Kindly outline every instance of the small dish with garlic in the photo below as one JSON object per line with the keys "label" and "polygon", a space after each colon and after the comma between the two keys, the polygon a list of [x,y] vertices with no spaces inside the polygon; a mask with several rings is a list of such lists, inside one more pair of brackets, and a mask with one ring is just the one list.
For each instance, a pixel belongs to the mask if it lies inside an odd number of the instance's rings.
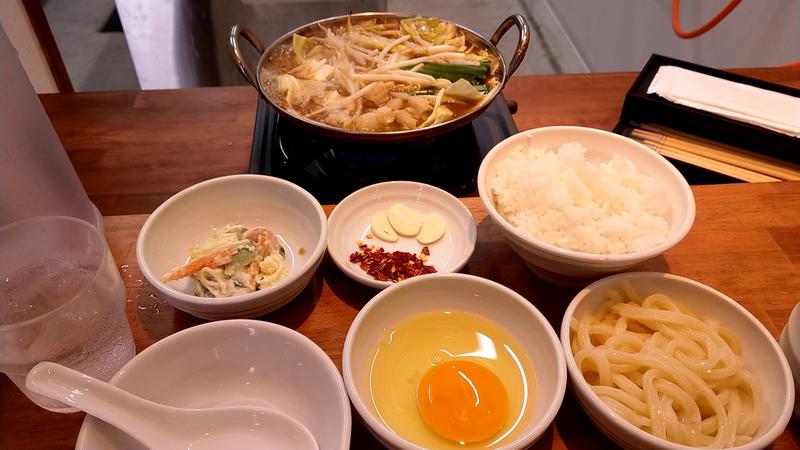
{"label": "small dish with garlic", "polygon": [[386,242],[397,242],[400,236],[415,237],[418,242],[423,245],[433,244],[444,236],[447,229],[446,219],[436,211],[422,215],[402,203],[396,203],[387,210],[378,211],[372,215],[370,223],[371,234],[375,237]]}
{"label": "small dish with garlic", "polygon": [[404,181],[391,181],[368,186],[355,192],[340,202],[329,216],[328,252],[334,262],[347,276],[365,285],[381,289],[401,281],[403,277],[389,281],[374,278],[357,263],[351,262],[351,255],[365,247],[377,251],[383,247],[384,252],[404,252],[422,258],[425,264],[434,268],[436,273],[449,273],[458,271],[466,264],[474,249],[477,233],[475,222],[470,212],[460,200],[443,190],[423,183]]}

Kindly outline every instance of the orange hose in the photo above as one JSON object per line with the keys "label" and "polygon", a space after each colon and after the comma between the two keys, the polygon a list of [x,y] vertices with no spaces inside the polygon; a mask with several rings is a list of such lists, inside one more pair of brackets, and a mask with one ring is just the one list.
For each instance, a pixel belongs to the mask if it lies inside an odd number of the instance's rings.
{"label": "orange hose", "polygon": [[704,25],[691,32],[686,32],[681,29],[680,22],[679,6],[680,0],[673,0],[672,21],[673,30],[678,37],[685,39],[692,39],[705,33],[714,27],[720,22],[732,11],[740,4],[742,0],[732,0],[717,15]]}

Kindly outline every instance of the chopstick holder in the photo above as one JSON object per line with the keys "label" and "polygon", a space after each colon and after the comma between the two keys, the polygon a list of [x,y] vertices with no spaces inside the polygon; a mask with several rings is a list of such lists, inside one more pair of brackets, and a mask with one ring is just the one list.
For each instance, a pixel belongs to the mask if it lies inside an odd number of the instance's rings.
{"label": "chopstick holder", "polygon": [[748,123],[794,137],[800,137],[800,98],[719,78],[678,67],[665,65],[660,67],[648,88],[647,94],[655,94],[674,103],[709,112],[732,119]]}

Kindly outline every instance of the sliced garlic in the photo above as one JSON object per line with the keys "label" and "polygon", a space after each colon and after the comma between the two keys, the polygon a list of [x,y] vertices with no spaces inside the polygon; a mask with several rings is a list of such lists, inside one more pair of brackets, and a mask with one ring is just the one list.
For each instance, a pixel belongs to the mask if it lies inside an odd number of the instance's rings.
{"label": "sliced garlic", "polygon": [[436,213],[430,213],[423,218],[422,221],[421,228],[417,236],[417,240],[420,244],[427,245],[435,242],[442,238],[446,230],[446,221],[442,216]]}
{"label": "sliced garlic", "polygon": [[392,227],[399,235],[412,237],[418,235],[421,225],[421,220],[418,214],[403,204],[394,204],[389,208],[388,215],[388,219]]}
{"label": "sliced garlic", "polygon": [[373,235],[384,241],[391,242],[396,242],[399,238],[397,234],[390,224],[386,211],[382,211],[374,214],[371,218],[371,230]]}

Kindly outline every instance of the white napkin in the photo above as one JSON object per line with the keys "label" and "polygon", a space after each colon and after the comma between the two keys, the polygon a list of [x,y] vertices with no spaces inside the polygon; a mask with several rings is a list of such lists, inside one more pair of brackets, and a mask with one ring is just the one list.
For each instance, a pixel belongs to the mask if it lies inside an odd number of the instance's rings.
{"label": "white napkin", "polygon": [[672,102],[717,114],[725,117],[759,126],[795,137],[800,137],[800,98],[776,92],[726,80],[674,66],[661,66],[649,87],[647,93],[654,93]]}

